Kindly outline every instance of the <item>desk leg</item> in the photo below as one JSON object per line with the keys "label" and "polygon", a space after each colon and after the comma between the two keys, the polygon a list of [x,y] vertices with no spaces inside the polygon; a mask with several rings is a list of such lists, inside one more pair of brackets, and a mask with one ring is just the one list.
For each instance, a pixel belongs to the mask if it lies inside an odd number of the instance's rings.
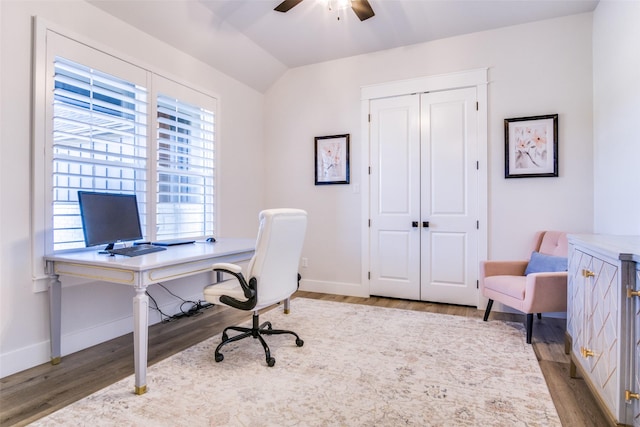
{"label": "desk leg", "polygon": [[58,275],[52,274],[51,273],[48,285],[49,297],[50,323],[50,334],[51,356],[51,364],[56,365],[60,363],[61,359],[61,283]]}
{"label": "desk leg", "polygon": [[147,392],[146,378],[148,345],[148,314],[149,300],[146,294],[146,288],[136,288],[136,294],[133,300],[134,324],[134,356],[135,378],[135,394],[140,395]]}
{"label": "desk leg", "polygon": [[290,314],[290,298],[286,298],[284,302],[284,314]]}

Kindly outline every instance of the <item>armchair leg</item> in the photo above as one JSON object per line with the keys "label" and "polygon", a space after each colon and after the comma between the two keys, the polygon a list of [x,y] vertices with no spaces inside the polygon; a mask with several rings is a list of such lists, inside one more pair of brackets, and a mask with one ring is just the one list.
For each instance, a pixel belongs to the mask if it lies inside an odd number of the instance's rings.
{"label": "armchair leg", "polygon": [[493,301],[492,299],[489,299],[487,305],[484,316],[483,320],[486,321],[487,321],[491,310],[492,309]]}
{"label": "armchair leg", "polygon": [[542,314],[541,313],[537,313],[537,317],[538,319],[542,319]]}
{"label": "armchair leg", "polygon": [[531,344],[532,340],[532,336],[533,318],[533,313],[529,313],[526,317],[526,340],[527,344]]}

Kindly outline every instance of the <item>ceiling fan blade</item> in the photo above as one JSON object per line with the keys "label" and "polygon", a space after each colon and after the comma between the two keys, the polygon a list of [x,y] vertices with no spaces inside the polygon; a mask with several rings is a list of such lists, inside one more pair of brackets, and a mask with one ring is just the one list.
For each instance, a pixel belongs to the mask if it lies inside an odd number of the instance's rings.
{"label": "ceiling fan blade", "polygon": [[361,21],[368,19],[374,16],[375,14],[371,6],[367,0],[352,0],[352,8],[355,13]]}
{"label": "ceiling fan blade", "polygon": [[299,4],[302,0],[285,0],[277,6],[274,10],[277,11],[282,12],[286,12],[295,6]]}

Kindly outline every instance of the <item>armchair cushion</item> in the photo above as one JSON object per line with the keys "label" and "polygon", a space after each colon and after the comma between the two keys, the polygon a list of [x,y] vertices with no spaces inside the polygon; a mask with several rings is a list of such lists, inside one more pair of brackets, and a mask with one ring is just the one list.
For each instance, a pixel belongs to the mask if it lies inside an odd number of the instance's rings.
{"label": "armchair cushion", "polygon": [[524,300],[527,281],[526,276],[497,275],[499,276],[494,276],[486,277],[484,281],[484,287],[487,291],[504,295],[517,300]]}
{"label": "armchair cushion", "polygon": [[556,272],[567,271],[568,267],[568,259],[564,257],[544,254],[534,251],[531,256],[530,260],[525,271],[525,275],[542,272]]}

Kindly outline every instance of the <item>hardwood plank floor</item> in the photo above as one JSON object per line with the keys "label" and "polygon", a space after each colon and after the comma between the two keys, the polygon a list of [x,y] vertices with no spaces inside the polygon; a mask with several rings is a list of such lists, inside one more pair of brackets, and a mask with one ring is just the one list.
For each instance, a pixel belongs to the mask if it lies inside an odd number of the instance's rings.
{"label": "hardwood plank floor", "polygon": [[[54,366],[47,363],[0,380],[0,426],[23,426],[57,410],[133,373],[133,350],[132,333],[64,357],[61,364]],[[569,356],[564,353],[565,320],[544,317],[534,323],[533,347],[548,385],[563,426],[600,427],[609,425],[607,418],[599,409],[585,382],[569,377]],[[204,311],[201,315],[185,318],[172,322],[154,325],[149,329],[149,366],[221,332],[224,327],[250,319],[250,314],[221,307],[214,307]],[[371,305],[481,318],[482,311],[469,307],[377,297],[361,298],[312,293],[300,291],[294,296],[349,303]],[[502,313],[492,313],[489,321],[498,319],[522,322],[525,316]]]}

